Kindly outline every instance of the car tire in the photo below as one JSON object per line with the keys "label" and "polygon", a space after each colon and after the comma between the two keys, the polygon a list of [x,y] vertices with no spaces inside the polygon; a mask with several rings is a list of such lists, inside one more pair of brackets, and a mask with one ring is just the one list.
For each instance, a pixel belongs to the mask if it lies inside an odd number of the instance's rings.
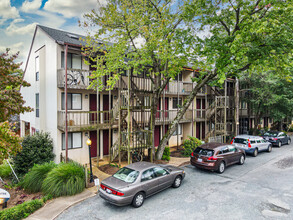
{"label": "car tire", "polygon": [[244,157],[243,153],[239,159],[239,163],[237,164],[242,165],[243,165],[245,161],[245,155]]}
{"label": "car tire", "polygon": [[280,148],[282,145],[281,141],[279,141],[277,146]]}
{"label": "car tire", "polygon": [[269,145],[267,151],[268,152],[270,153],[272,150],[272,145]]}
{"label": "car tire", "polygon": [[181,185],[182,181],[182,177],[180,175],[176,176],[176,177],[172,185],[173,188],[179,188]]}
{"label": "car tire", "polygon": [[138,208],[142,206],[145,199],[145,194],[142,192],[138,192],[134,197],[132,202],[132,206],[136,208]]}
{"label": "car tire", "polygon": [[291,141],[291,139],[288,139],[287,144],[290,145]]}
{"label": "car tire", "polygon": [[256,147],[253,153],[253,157],[256,157],[258,154],[258,149]]}
{"label": "car tire", "polygon": [[219,165],[218,169],[218,173],[220,173],[220,174],[224,173],[226,166],[224,161],[222,161]]}

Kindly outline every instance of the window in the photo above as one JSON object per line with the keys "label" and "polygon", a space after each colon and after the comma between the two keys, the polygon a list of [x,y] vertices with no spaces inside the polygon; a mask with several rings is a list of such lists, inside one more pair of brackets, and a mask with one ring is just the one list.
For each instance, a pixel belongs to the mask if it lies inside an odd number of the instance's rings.
{"label": "window", "polygon": [[[173,98],[173,109],[177,109],[178,107],[178,98]],[[179,98],[179,106],[182,106],[182,100],[183,99]]]}
{"label": "window", "polygon": [[150,97],[149,96],[145,96],[144,99],[144,106],[150,106]]}
{"label": "window", "polygon": [[229,151],[228,147],[225,147],[221,149],[221,150],[223,154],[228,153],[229,153]]}
{"label": "window", "polygon": [[236,148],[233,146],[228,146],[229,153],[230,152],[236,152]]}
{"label": "window", "polygon": [[154,174],[155,172],[156,177],[159,177],[167,175],[169,173],[164,169],[159,167],[155,167],[154,170]]}
{"label": "window", "polygon": [[[183,81],[182,80],[182,73],[180,73],[176,76],[175,77],[175,81]],[[179,77],[179,80],[178,79]]]}
{"label": "window", "polygon": [[[82,133],[80,132],[76,132],[78,133],[68,133],[68,149],[81,148],[82,146]],[[65,150],[66,146],[65,141],[65,133],[62,133],[62,150]]]}
{"label": "window", "polygon": [[[82,56],[78,54],[68,53],[67,54],[67,68],[78,69],[82,69]],[[65,68],[65,61],[64,52],[61,52],[61,68]]]}
{"label": "window", "polygon": [[155,178],[155,174],[153,169],[149,169],[145,171],[144,171],[142,175],[141,181],[143,182],[144,181],[150,180],[154,178]]}
{"label": "window", "polygon": [[173,136],[176,136],[178,133],[178,135],[182,135],[182,124],[179,124],[177,128],[173,134]]}
{"label": "window", "polygon": [[246,139],[240,138],[235,138],[234,141],[234,143],[245,144],[247,144],[248,143]]}
{"label": "window", "polygon": [[38,55],[35,59],[35,69],[36,77],[36,81],[39,81],[39,57]]}
{"label": "window", "polygon": [[257,142],[254,140],[249,141],[252,143],[250,144],[255,144]]}
{"label": "window", "polygon": [[[82,94],[68,93],[67,96],[67,106],[68,110],[81,110],[82,108]],[[64,110],[65,110],[65,93],[62,93],[61,98],[61,109]]]}
{"label": "window", "polygon": [[194,154],[195,153],[202,156],[213,156],[214,152],[213,150],[205,149],[198,147],[194,150]]}
{"label": "window", "polygon": [[115,178],[123,181],[127,183],[133,183],[137,178],[139,174],[139,172],[129,168],[124,167],[122,168],[116,172],[113,176]]}
{"label": "window", "polygon": [[35,106],[36,113],[36,117],[39,117],[39,93],[36,93],[36,108]]}
{"label": "window", "polygon": [[260,140],[256,140],[257,143],[261,143],[261,141]]}

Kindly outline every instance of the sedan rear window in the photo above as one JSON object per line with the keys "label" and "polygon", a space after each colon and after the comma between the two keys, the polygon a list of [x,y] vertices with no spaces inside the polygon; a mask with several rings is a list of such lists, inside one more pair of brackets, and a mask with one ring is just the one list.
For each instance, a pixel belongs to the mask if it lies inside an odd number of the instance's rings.
{"label": "sedan rear window", "polygon": [[235,138],[234,141],[234,143],[245,144],[247,144],[247,139],[239,138]]}
{"label": "sedan rear window", "polygon": [[125,182],[129,183],[133,183],[137,178],[139,174],[139,172],[125,167],[123,168],[122,168],[116,172],[113,176],[114,177]]}
{"label": "sedan rear window", "polygon": [[278,133],[276,132],[266,132],[264,135],[264,136],[277,137]]}
{"label": "sedan rear window", "polygon": [[213,150],[205,149],[198,147],[197,147],[194,152],[194,153],[198,154],[202,156],[210,156],[208,157],[213,156],[214,152]]}

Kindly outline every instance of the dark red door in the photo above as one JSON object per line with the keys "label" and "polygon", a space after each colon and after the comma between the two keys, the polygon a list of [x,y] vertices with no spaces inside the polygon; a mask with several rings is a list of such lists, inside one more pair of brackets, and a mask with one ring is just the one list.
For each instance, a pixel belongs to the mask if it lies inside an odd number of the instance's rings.
{"label": "dark red door", "polygon": [[[95,94],[90,94],[90,111],[97,111],[97,95]],[[97,122],[97,114],[95,113],[90,113],[90,122],[93,123]]]}
{"label": "dark red door", "polygon": [[156,118],[160,118],[160,114],[161,104],[161,99],[159,99],[159,104],[158,102],[157,109]]}
{"label": "dark red door", "polygon": [[200,122],[196,122],[196,138],[200,139]]}
{"label": "dark red door", "polygon": [[109,130],[103,130],[103,155],[108,155],[109,153]]}
{"label": "dark red door", "polygon": [[109,95],[103,95],[103,111],[107,111],[103,113],[104,117],[104,120],[107,121],[109,120],[109,111],[108,113],[109,109]]}
{"label": "dark red door", "polygon": [[201,118],[201,114],[200,113],[202,112],[198,111],[201,109],[201,99],[196,99],[196,107],[197,111],[196,112],[196,116],[197,118]]}
{"label": "dark red door", "polygon": [[90,131],[90,138],[92,142],[91,149],[91,157],[97,157],[97,131]]}
{"label": "dark red door", "polygon": [[167,98],[165,98],[165,118],[168,118],[168,114],[169,112],[168,113],[169,105],[168,107],[169,103],[169,99]]}
{"label": "dark red door", "polygon": [[154,137],[154,143],[156,147],[159,146],[160,140],[160,126],[155,126],[154,134],[155,132]]}
{"label": "dark red door", "polygon": [[205,137],[205,123],[203,121],[202,126],[202,139],[206,138]]}

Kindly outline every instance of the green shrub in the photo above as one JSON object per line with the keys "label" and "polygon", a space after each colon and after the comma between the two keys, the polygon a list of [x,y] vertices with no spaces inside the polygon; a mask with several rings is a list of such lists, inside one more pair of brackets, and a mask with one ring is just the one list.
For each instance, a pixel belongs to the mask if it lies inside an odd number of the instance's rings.
{"label": "green shrub", "polygon": [[24,137],[22,144],[22,150],[15,156],[13,158],[14,167],[16,172],[17,173],[21,175],[26,174],[29,170],[29,169],[33,167],[34,164],[41,164],[47,162],[49,162],[53,160],[55,156],[53,153],[53,141],[51,137],[50,137],[48,133],[37,133],[32,136],[28,136]]}
{"label": "green shrub", "polygon": [[84,168],[80,165],[79,164],[74,162],[69,162],[71,163],[61,163],[55,168],[51,171],[48,174],[43,183],[42,187],[42,191],[46,194],[50,194],[55,197],[61,196],[72,195],[79,193],[83,191],[85,187],[85,177]]}
{"label": "green shrub", "polygon": [[9,177],[12,172],[12,171],[9,165],[5,160],[3,163],[3,164],[0,165],[0,176],[1,178],[5,178]]}
{"label": "green shrub", "polygon": [[189,157],[194,150],[199,146],[203,144],[204,143],[200,140],[194,137],[188,136],[188,139],[184,140],[183,143],[183,151],[184,149],[183,154],[184,156]]}
{"label": "green shrub", "polygon": [[48,162],[50,163],[46,163],[39,165],[40,164],[35,164],[31,170],[25,175],[21,185],[26,191],[31,193],[40,192],[43,182],[47,175],[51,170],[57,166],[54,162]]}
{"label": "green shrub", "polygon": [[166,160],[169,161],[170,159],[170,147],[165,147],[162,157],[162,160]]}
{"label": "green shrub", "polygon": [[37,199],[35,200],[27,201],[21,204],[8,209],[3,209],[5,210],[0,211],[0,220],[19,220],[27,217],[35,211],[43,206],[44,204],[42,199]]}

